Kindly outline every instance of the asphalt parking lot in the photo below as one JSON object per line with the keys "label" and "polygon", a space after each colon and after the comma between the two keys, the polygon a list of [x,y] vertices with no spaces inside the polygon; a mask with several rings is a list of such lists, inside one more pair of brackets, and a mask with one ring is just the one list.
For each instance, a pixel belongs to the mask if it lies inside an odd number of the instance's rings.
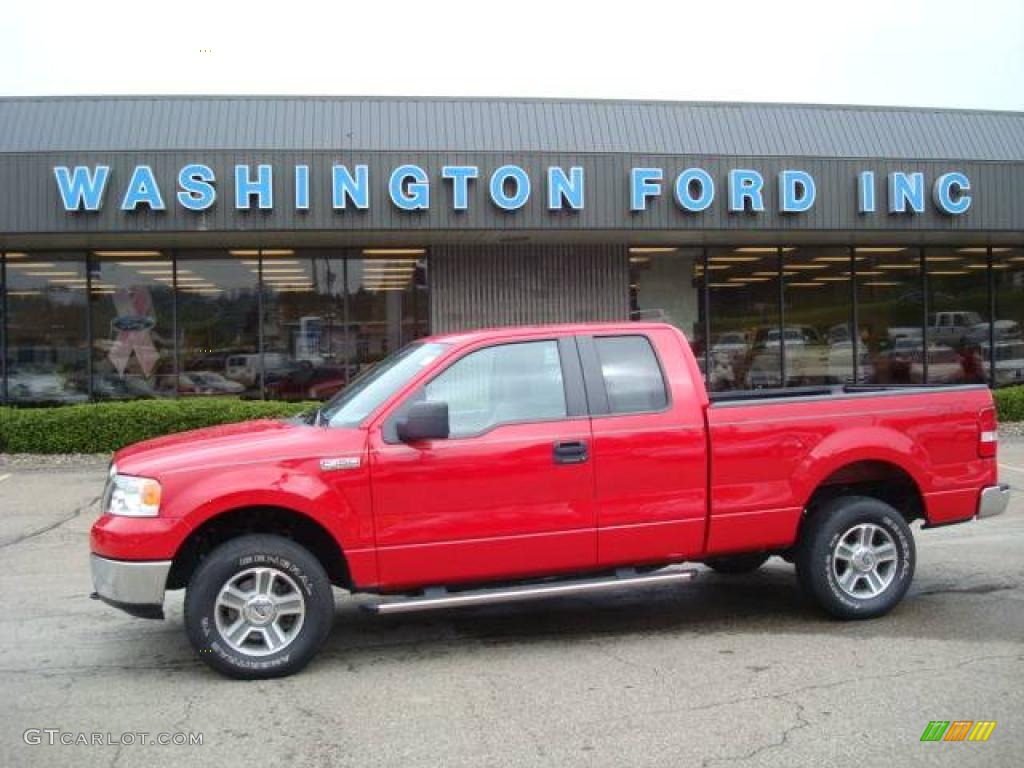
{"label": "asphalt parking lot", "polygon": [[[823,617],[801,600],[790,565],[775,560],[753,576],[726,578],[704,571],[692,585],[529,604],[379,618],[360,612],[352,599],[338,593],[335,629],[324,651],[301,676],[278,681],[243,683],[221,679],[195,659],[182,630],[181,593],[171,595],[166,622],[136,620],[90,599],[86,533],[96,514],[105,465],[0,464],[0,691],[0,765],[101,766],[216,764],[347,766],[603,766],[1020,765],[1024,740],[1024,442],[1014,440],[1001,446],[1002,478],[1023,490],[1003,517],[917,534],[919,564],[913,590],[891,616],[867,623],[840,623]],[[65,733],[202,733],[203,745],[69,745],[25,744],[26,729],[58,729]],[[988,743],[920,743],[929,720],[997,720]]]}

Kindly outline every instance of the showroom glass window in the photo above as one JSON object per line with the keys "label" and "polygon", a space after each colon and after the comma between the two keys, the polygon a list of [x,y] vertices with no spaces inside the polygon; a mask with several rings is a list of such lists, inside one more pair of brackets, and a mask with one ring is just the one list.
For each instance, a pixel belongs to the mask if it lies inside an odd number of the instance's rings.
{"label": "showroom glass window", "polygon": [[8,252],[6,256],[6,303],[7,391],[10,402],[73,403],[88,399],[87,365],[88,351],[86,278],[86,257],[84,252],[46,252],[32,253]]}
{"label": "showroom glass window", "polygon": [[288,250],[262,250],[264,361],[267,369],[266,398],[290,400],[328,399],[360,372],[412,340],[427,334],[428,300],[424,249],[356,249]]}
{"label": "showroom glass window", "polygon": [[858,366],[858,380],[862,383],[895,384],[918,384],[924,382],[923,350],[924,300],[919,249],[910,247],[894,246],[859,247],[855,250],[856,268],[856,291],[860,341],[865,350]]}
{"label": "showroom glass window", "polygon": [[347,355],[353,374],[357,374],[405,344],[428,333],[427,260],[423,249],[367,249],[353,252],[356,257],[345,260],[345,283],[347,307],[346,335]]}
{"label": "showroom glass window", "polygon": [[779,280],[779,249],[770,247],[709,248],[706,265],[710,313],[709,385],[712,391],[777,387],[782,385],[780,331]]}
{"label": "showroom glass window", "polygon": [[992,252],[992,274],[994,289],[995,320],[992,329],[994,344],[990,353],[988,345],[983,342],[984,355],[988,361],[994,358],[994,386],[1001,386],[1024,383],[1024,248],[993,247]]}
{"label": "showroom glass window", "polygon": [[89,268],[91,275],[90,302],[92,337],[92,395],[94,399],[128,399],[174,395],[173,387],[166,386],[166,382],[173,380],[174,364],[173,311],[173,262],[170,253],[154,250],[116,251],[99,249],[90,254]]}
{"label": "showroom glass window", "polygon": [[[847,248],[788,247],[783,249],[783,267],[785,319],[784,343],[786,386],[832,385],[854,383],[853,350],[851,251]],[[857,355],[863,359],[865,353],[861,348]]]}
{"label": "showroom glass window", "polygon": [[706,366],[705,345],[705,307],[703,250],[698,248],[634,247],[629,249],[630,297],[630,319],[637,321],[653,321],[669,323],[683,331],[690,343],[703,373]]}
{"label": "showroom glass window", "polygon": [[927,340],[928,344],[927,382],[931,384],[972,383],[985,383],[988,379],[985,360],[988,343],[990,306],[988,277],[987,248],[925,248],[928,294]]}
{"label": "showroom glass window", "polygon": [[255,251],[231,250],[227,251],[179,251],[177,265],[177,298],[179,374],[158,378],[158,389],[176,391],[181,396],[234,396],[259,397],[261,393],[262,369],[259,351],[259,306],[258,287],[259,261]]}
{"label": "showroom glass window", "polygon": [[352,369],[347,363],[348,344],[345,317],[345,263],[343,250],[303,250],[278,249],[262,251],[264,363],[266,367],[265,396],[269,399],[296,401],[329,398],[344,386],[351,377]]}

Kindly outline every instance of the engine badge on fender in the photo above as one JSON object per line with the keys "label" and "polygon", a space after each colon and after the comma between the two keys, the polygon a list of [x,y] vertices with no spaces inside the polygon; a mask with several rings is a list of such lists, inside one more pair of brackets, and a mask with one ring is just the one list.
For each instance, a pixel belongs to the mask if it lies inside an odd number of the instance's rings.
{"label": "engine badge on fender", "polygon": [[320,459],[320,469],[325,472],[343,470],[355,469],[360,467],[361,463],[361,458],[357,456],[353,457],[344,457],[324,458]]}

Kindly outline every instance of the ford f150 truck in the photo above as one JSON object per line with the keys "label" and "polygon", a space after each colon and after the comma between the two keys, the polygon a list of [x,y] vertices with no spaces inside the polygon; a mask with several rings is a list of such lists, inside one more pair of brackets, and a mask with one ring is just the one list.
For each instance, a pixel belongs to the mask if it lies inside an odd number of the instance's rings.
{"label": "ford f150 truck", "polygon": [[380,613],[446,608],[689,581],[701,562],[723,573],[753,571],[774,554],[794,563],[800,585],[825,611],[843,619],[872,618],[888,612],[907,592],[915,568],[914,520],[927,528],[999,514],[1008,502],[1008,488],[997,481],[997,425],[990,392],[983,385],[936,388],[824,387],[708,395],[685,335],[664,323],[620,323],[508,328],[436,336],[411,344],[367,371],[317,411],[290,421],[256,421],[163,437],[127,447],[114,455],[100,517],[90,532],[95,596],[136,616],[162,618],[165,590],[185,589],[184,622],[197,656],[222,673],[243,678],[282,676],[304,667],[324,641],[334,618],[334,587],[373,595],[363,606]]}

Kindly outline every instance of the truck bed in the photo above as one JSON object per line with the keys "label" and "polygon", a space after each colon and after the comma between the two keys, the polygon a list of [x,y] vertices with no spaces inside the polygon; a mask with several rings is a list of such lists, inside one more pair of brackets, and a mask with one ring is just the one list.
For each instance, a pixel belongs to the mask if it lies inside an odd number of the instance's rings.
{"label": "truck bed", "polygon": [[971,519],[977,508],[979,488],[997,482],[995,462],[978,456],[979,414],[992,405],[985,385],[955,385],[951,386],[853,386],[815,387],[714,394],[707,410],[710,459],[710,522],[707,545],[708,553],[738,551],[757,544],[784,547],[795,541],[803,510],[816,489],[831,482],[849,484],[861,479],[907,477],[920,489],[922,513],[928,524],[935,525]]}

